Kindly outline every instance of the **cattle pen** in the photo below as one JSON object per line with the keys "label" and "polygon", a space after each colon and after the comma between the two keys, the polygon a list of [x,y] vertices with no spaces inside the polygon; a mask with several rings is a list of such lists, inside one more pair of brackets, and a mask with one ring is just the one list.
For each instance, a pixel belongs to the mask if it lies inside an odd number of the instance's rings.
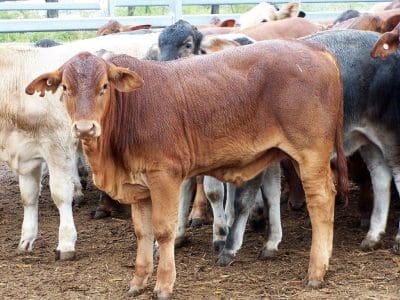
{"label": "cattle pen", "polygon": [[[23,13],[14,17],[18,19],[12,19],[6,16],[0,19],[0,33],[21,32],[88,30],[96,30],[111,18],[115,19],[124,24],[151,24],[155,27],[165,27],[182,18],[196,24],[205,24],[215,15],[222,19],[232,18],[239,19],[240,11],[260,2],[256,0],[137,0],[63,1],[49,1],[45,3],[33,0],[33,1],[15,1],[0,2],[0,12],[18,11]],[[309,11],[306,17],[312,19],[332,19],[338,16],[345,7],[364,10],[376,3],[386,3],[382,0],[366,0],[362,1],[356,0],[295,0]],[[30,17],[23,12],[44,12],[53,10],[61,12],[59,18],[42,18],[37,13]],[[145,7],[146,15],[133,15],[128,16],[124,14],[131,14],[139,7]],[[279,5],[290,1],[272,0],[268,3]],[[198,10],[186,9],[187,7],[204,8]],[[212,11],[212,7],[218,7],[218,10]],[[62,19],[62,12],[67,12]],[[210,12],[220,12],[217,14],[210,14]],[[151,8],[157,12],[151,13]],[[70,12],[82,12],[73,14]]]}
{"label": "cattle pen", "polygon": [[[392,194],[386,232],[378,249],[367,251],[360,250],[360,244],[368,230],[361,226],[358,203],[361,192],[356,184],[352,182],[348,206],[338,201],[335,210],[333,252],[329,268],[322,288],[315,290],[306,287],[312,229],[306,208],[294,212],[284,198],[280,206],[282,217],[283,237],[277,257],[260,261],[259,257],[266,233],[247,224],[242,248],[231,265],[224,267],[216,266],[218,256],[212,247],[213,230],[211,221],[199,227],[188,227],[184,244],[175,251],[177,278],[172,299],[400,299],[400,256],[393,253],[392,248],[400,216],[400,200]],[[0,160],[0,299],[126,299],[133,270],[135,266],[136,240],[129,213],[113,212],[109,218],[96,220],[92,217],[98,203],[98,191],[90,179],[87,185],[82,201],[73,208],[73,213],[78,235],[76,247],[76,259],[69,261],[55,260],[59,222],[59,213],[51,198],[48,175],[44,177],[41,183],[43,187],[39,200],[39,233],[32,252],[19,253],[17,249],[23,220],[23,208],[17,177],[4,162]],[[255,0],[135,0],[65,1],[48,2],[40,1],[0,1],[0,16],[4,15],[4,19],[0,20],[0,42],[31,42],[48,37],[62,42],[94,36],[96,30],[110,19],[115,19],[124,24],[152,24],[156,32],[182,18],[198,24],[208,23],[212,17],[239,19],[240,14],[259,2]],[[333,19],[346,9],[358,9],[366,12],[374,5],[386,1],[318,0],[297,1],[309,20]],[[135,299],[147,299],[152,298],[156,272],[154,271],[147,288]],[[49,10],[58,12],[58,18],[48,18],[46,14]],[[270,0],[279,7],[288,1]],[[3,150],[0,131],[0,159]]]}

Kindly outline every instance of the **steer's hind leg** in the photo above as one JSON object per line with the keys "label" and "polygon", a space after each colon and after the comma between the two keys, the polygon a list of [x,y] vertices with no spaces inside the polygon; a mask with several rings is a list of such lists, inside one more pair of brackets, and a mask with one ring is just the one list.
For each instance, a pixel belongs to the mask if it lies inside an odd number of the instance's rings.
{"label": "steer's hind leg", "polygon": [[152,223],[152,204],[150,198],[141,200],[136,203],[131,205],[132,213],[132,217],[137,243],[137,251],[134,276],[130,283],[130,288],[128,293],[131,295],[137,295],[142,293],[147,284],[148,280],[152,273],[153,269],[153,247],[154,237]]}
{"label": "steer's hind leg", "polygon": [[19,175],[19,184],[24,211],[24,215],[21,233],[20,241],[18,247],[18,252],[32,251],[33,244],[37,236],[38,230],[38,200],[41,188],[41,175],[42,167],[40,162],[36,167],[32,169],[30,173],[22,175]]}
{"label": "steer's hind leg", "polygon": [[235,203],[236,187],[232,184],[227,183],[229,184],[226,184],[226,194],[225,213],[227,222],[227,226],[230,227],[232,226],[235,218]]}
{"label": "steer's hind leg", "polygon": [[196,176],[196,192],[192,207],[192,209],[189,216],[189,220],[192,227],[199,227],[208,222],[208,207],[207,198],[205,194],[203,180],[204,182],[204,176]]}
{"label": "steer's hind leg", "polygon": [[207,198],[211,205],[213,213],[213,246],[215,251],[220,252],[223,248],[225,244],[225,241],[229,231],[227,224],[223,203],[224,195],[224,184],[220,181],[214,178],[215,177],[205,176],[204,179],[204,190]]}
{"label": "steer's hind leg", "polygon": [[323,281],[325,273],[328,268],[332,251],[333,235],[334,205],[336,191],[333,183],[332,174],[330,167],[329,157],[321,157],[321,153],[309,153],[299,164],[300,175],[306,196],[306,202],[312,226],[312,240],[308,276],[308,286],[315,288],[320,287]]}
{"label": "steer's hind leg", "polygon": [[242,245],[245,228],[250,211],[255,202],[255,198],[258,191],[261,185],[263,177],[263,172],[253,179],[248,181],[241,186],[236,188],[236,192],[234,206],[235,216],[234,220],[227,237],[225,245],[223,249],[218,258],[217,265],[222,266],[228,265],[232,263],[235,255]]}
{"label": "steer's hind leg", "polygon": [[195,177],[184,180],[181,186],[180,193],[179,205],[178,214],[178,222],[177,233],[175,241],[175,246],[178,247],[182,246],[185,240],[186,225],[189,213],[190,206],[195,192],[196,182]]}
{"label": "steer's hind leg", "polygon": [[398,231],[396,235],[394,244],[393,249],[394,253],[398,255],[400,255],[400,221],[399,219],[398,227]]}
{"label": "steer's hind leg", "polygon": [[380,245],[382,236],[385,232],[390,202],[390,196],[391,172],[384,159],[381,151],[376,146],[368,145],[369,146],[364,146],[359,150],[362,157],[365,162],[370,173],[374,196],[373,210],[371,215],[370,224],[370,229],[361,244],[361,249],[368,250],[376,248]]}
{"label": "steer's hind leg", "polygon": [[281,219],[280,208],[281,186],[281,172],[280,165],[281,164],[277,163],[270,166],[265,172],[262,188],[264,203],[265,206],[268,207],[269,217],[269,233],[267,242],[263,246],[263,248],[260,254],[260,258],[265,258],[272,257],[276,255],[278,251],[278,247],[282,239],[282,234]]}
{"label": "steer's hind leg", "polygon": [[[396,153],[392,154],[393,159],[392,157],[389,162],[392,167],[393,172],[393,176],[396,188],[398,195],[400,195],[400,159],[399,161],[400,154],[397,153],[398,150],[400,146],[395,146],[392,148],[396,150]],[[393,248],[393,252],[396,254],[400,255],[400,222],[399,220],[398,232],[396,235],[394,242]]]}

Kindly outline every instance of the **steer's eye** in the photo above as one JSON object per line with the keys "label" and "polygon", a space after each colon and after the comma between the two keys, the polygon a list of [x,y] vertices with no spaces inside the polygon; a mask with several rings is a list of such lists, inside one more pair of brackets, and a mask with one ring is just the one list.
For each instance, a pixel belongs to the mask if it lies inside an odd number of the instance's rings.
{"label": "steer's eye", "polygon": [[107,88],[108,88],[108,84],[106,83],[104,84],[103,84],[102,88],[99,94],[100,94],[100,96],[104,95]]}
{"label": "steer's eye", "polygon": [[67,89],[66,85],[62,84],[62,86],[61,84],[63,92],[65,92]]}
{"label": "steer's eye", "polygon": [[186,48],[191,49],[192,47],[192,43],[187,43],[185,46]]}

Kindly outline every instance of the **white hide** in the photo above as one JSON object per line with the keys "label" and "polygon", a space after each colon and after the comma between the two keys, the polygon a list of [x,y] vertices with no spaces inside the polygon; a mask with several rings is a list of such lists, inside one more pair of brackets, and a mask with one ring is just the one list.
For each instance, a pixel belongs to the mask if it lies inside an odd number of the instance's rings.
{"label": "white hide", "polygon": [[43,165],[47,164],[50,177],[50,187],[52,198],[60,212],[59,242],[57,248],[61,253],[75,252],[76,231],[72,215],[72,201],[74,194],[81,194],[76,164],[77,159],[76,154],[77,140],[72,136],[70,128],[70,120],[60,100],[60,92],[52,94],[48,91],[43,99],[37,95],[31,96],[25,95],[25,87],[36,77],[41,74],[58,68],[70,58],[81,51],[88,51],[93,52],[100,49],[104,49],[118,53],[124,53],[141,58],[153,43],[157,41],[158,33],[152,33],[143,35],[132,35],[126,34],[105,36],[70,43],[50,48],[38,48],[18,46],[0,46],[0,65],[2,77],[0,84],[1,95],[0,100],[0,159],[6,162],[19,178],[22,202],[24,206],[24,217],[20,243],[18,247],[20,251],[30,251],[38,231],[38,197],[40,193],[40,182]]}

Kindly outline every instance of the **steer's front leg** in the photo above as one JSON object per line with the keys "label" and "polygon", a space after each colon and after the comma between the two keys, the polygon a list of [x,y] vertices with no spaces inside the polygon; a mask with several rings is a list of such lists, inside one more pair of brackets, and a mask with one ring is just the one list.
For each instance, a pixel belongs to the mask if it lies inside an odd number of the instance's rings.
{"label": "steer's front leg", "polygon": [[21,197],[24,209],[24,215],[21,234],[20,242],[18,246],[18,252],[32,251],[33,244],[37,236],[38,230],[38,198],[40,193],[41,187],[41,162],[36,167],[32,169],[30,173],[22,175],[19,175],[19,184],[21,193]]}
{"label": "steer's front leg", "polygon": [[[75,245],[77,237],[77,233],[75,228],[72,210],[72,205],[74,192],[80,192],[80,184],[78,176],[76,160],[76,147],[73,139],[70,139],[70,133],[64,132],[66,140],[62,140],[57,134],[58,139],[51,140],[51,137],[42,141],[42,153],[47,164],[49,172],[49,184],[52,198],[59,212],[60,217],[59,234],[59,240],[56,252],[56,259],[65,260],[75,259]],[[63,134],[60,131],[60,136]]]}
{"label": "steer's front leg", "polygon": [[178,211],[178,204],[180,187],[182,180],[173,178],[165,174],[157,174],[149,178],[149,184],[152,203],[152,218],[154,234],[155,238],[159,245],[159,249],[160,253],[157,274],[157,279],[154,291],[155,295],[160,299],[167,299],[171,297],[176,276],[174,253],[174,245],[177,227]]}
{"label": "steer's front leg", "polygon": [[150,198],[141,200],[136,203],[131,205],[132,211],[132,217],[137,243],[137,252],[134,276],[130,283],[130,288],[128,293],[131,295],[138,295],[143,291],[153,270],[153,247],[154,237],[152,225],[152,204]]}

